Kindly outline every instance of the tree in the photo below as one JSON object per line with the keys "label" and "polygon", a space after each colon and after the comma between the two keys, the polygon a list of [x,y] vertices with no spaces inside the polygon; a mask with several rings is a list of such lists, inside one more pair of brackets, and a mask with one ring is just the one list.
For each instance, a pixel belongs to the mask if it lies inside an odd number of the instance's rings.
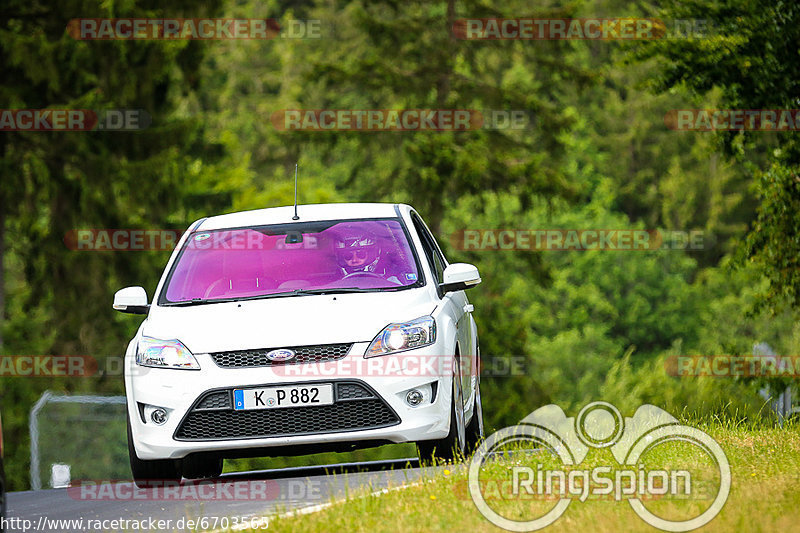
{"label": "tree", "polygon": [[446,207],[462,196],[489,190],[517,190],[524,199],[534,192],[553,197],[571,197],[575,192],[559,165],[563,154],[559,134],[571,125],[562,105],[568,87],[591,82],[591,74],[571,63],[573,43],[530,43],[515,41],[470,41],[457,39],[452,29],[457,19],[487,16],[519,16],[530,9],[526,3],[513,2],[498,10],[472,2],[460,3],[450,0],[440,3],[354,2],[341,5],[321,3],[309,15],[331,21],[337,38],[296,43],[292,70],[301,74],[295,78],[304,91],[287,88],[284,106],[290,109],[411,109],[524,110],[533,118],[525,129],[482,129],[458,132],[446,131],[387,132],[285,133],[287,140],[294,136],[322,148],[327,173],[349,200],[412,202],[427,218],[434,232],[438,232]]}
{"label": "tree", "polygon": [[[0,323],[4,353],[61,354],[87,354],[99,359],[123,352],[123,340],[137,327],[136,319],[110,316],[110,295],[123,284],[154,284],[166,258],[165,252],[115,254],[68,251],[63,240],[68,231],[80,228],[183,228],[200,213],[227,205],[231,196],[219,183],[236,168],[225,162],[223,153],[202,139],[202,120],[180,113],[181,106],[199,86],[198,70],[204,46],[194,41],[78,41],[67,35],[67,20],[80,17],[153,17],[214,14],[218,2],[180,2],[163,9],[157,3],[119,6],[100,2],[61,2],[58,10],[44,9],[39,4],[13,0],[0,6],[0,67],[5,77],[0,92],[1,107],[13,109],[143,109],[154,119],[148,129],[136,132],[3,132],[0,141],[0,233],[5,271],[0,268]],[[122,379],[61,381],[5,378],[2,387],[5,428],[11,489],[22,488],[27,459],[26,411],[44,388],[56,386],[71,389],[122,390]]]}
{"label": "tree", "polygon": [[[726,109],[763,110],[797,109],[800,86],[798,44],[800,40],[800,6],[795,2],[772,2],[768,0],[719,0],[711,2],[669,0],[663,4],[664,19],[699,19],[708,22],[712,30],[707,38],[672,39],[648,43],[636,54],[640,58],[660,57],[666,63],[651,77],[651,86],[659,92],[685,86],[701,97],[717,87],[722,92],[718,104]],[[755,186],[759,202],[757,220],[751,227],[741,255],[758,265],[770,282],[765,299],[774,307],[787,303],[796,307],[800,305],[800,242],[796,237],[800,226],[797,208],[800,204],[800,145],[794,132],[727,131],[719,134],[722,145],[728,154],[746,161],[756,180]]]}

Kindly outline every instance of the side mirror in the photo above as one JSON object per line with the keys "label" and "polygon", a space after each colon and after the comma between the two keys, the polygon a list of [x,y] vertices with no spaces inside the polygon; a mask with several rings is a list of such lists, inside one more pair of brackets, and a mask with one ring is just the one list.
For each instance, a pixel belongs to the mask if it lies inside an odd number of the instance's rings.
{"label": "side mirror", "polygon": [[128,287],[117,291],[114,297],[113,308],[118,311],[133,314],[147,314],[149,310],[149,306],[145,289],[136,285],[135,287]]}
{"label": "side mirror", "polygon": [[474,265],[463,263],[455,263],[448,266],[443,273],[443,280],[441,287],[444,292],[450,292],[454,291],[465,290],[475,286],[481,282],[481,279],[478,270]]}

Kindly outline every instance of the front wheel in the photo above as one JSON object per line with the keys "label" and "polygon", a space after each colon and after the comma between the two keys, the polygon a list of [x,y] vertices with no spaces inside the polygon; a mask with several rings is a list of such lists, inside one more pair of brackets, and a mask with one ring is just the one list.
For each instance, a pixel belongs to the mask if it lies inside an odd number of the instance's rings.
{"label": "front wheel", "polygon": [[458,376],[453,376],[453,392],[450,411],[450,426],[448,435],[442,439],[417,442],[418,453],[421,462],[434,464],[438,461],[453,462],[460,461],[465,457],[466,447],[466,435],[463,404],[463,392]]}
{"label": "front wheel", "polygon": [[484,427],[480,389],[480,380],[478,379],[476,383],[474,404],[473,409],[473,416],[466,428],[466,441],[467,453],[470,454],[475,452],[484,438]]}
{"label": "front wheel", "polygon": [[143,460],[138,458],[133,441],[130,418],[127,418],[127,434],[129,457],[133,480],[137,487],[143,488],[161,485],[166,482],[179,483],[182,478],[179,467],[179,461],[170,459],[160,460]]}

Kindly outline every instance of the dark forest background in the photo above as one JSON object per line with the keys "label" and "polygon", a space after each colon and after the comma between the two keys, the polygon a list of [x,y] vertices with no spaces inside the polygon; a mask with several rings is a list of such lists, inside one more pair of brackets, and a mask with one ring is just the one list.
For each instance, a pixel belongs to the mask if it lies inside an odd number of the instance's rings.
{"label": "dark forest background", "polygon": [[[734,379],[677,379],[664,372],[667,357],[678,354],[748,354],[762,341],[781,355],[800,354],[797,308],[800,303],[800,143],[796,132],[703,132],[669,130],[663,117],[672,109],[800,109],[800,3],[763,0],[668,1],[582,0],[566,2],[265,1],[127,1],[69,0],[50,5],[38,1],[6,0],[0,6],[0,108],[145,109],[153,119],[149,129],[136,132],[2,132],[0,143],[0,355],[81,354],[101,359],[122,354],[142,318],[111,311],[112,294],[126,285],[143,285],[151,295],[170,252],[78,252],[64,245],[67,231],[88,228],[183,229],[202,216],[292,203],[294,164],[299,161],[301,202],[387,201],[411,203],[425,217],[451,260],[477,264],[485,281],[471,292],[484,357],[526,357],[526,376],[484,378],[484,410],[489,429],[512,424],[540,405],[555,402],[570,412],[590,400],[607,399],[622,407],[654,402],[681,416],[767,417],[760,389],[781,392],[790,382]],[[535,121],[526,129],[458,132],[281,132],[269,120],[275,109],[527,109]],[[66,32],[67,21],[81,17],[165,17],[267,18],[322,21],[322,38],[212,41],[77,41]],[[708,34],[648,41],[464,41],[452,37],[455,18],[651,17],[709,21]],[[704,232],[703,250],[669,249],[646,252],[459,251],[447,236],[468,228],[630,228]],[[0,377],[7,474],[14,491],[29,486],[29,411],[43,391],[123,395],[122,377],[111,374],[85,379]],[[72,424],[64,443],[86,451],[85,462],[110,460],[125,472],[124,434],[104,435],[88,421]]]}

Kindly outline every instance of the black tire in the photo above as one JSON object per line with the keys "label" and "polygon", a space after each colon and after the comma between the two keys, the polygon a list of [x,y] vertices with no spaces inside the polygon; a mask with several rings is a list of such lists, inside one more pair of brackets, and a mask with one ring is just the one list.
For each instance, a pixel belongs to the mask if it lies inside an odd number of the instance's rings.
{"label": "black tire", "polygon": [[466,428],[466,442],[467,454],[471,454],[475,452],[484,438],[484,427],[481,398],[480,393],[480,379],[477,380],[476,387],[473,411],[473,416]]}
{"label": "black tire", "polygon": [[455,407],[457,400],[463,405],[463,393],[462,389],[458,383],[458,379],[454,375],[453,382],[453,395],[450,408],[450,424],[448,436],[442,439],[426,441],[420,441],[416,443],[419,456],[421,462],[427,464],[436,464],[441,461],[448,462],[460,462],[465,457],[466,449],[465,439],[459,442],[458,433],[458,424],[457,415]]}
{"label": "black tire", "polygon": [[222,473],[224,464],[221,458],[204,454],[192,454],[183,459],[182,464],[182,473],[185,478],[191,479],[218,478]]}
{"label": "black tire", "polygon": [[129,458],[133,480],[137,487],[144,488],[156,485],[160,485],[166,482],[180,482],[182,478],[179,465],[181,461],[172,459],[158,460],[143,460],[138,458],[133,441],[130,419],[128,417],[127,422],[127,431]]}

